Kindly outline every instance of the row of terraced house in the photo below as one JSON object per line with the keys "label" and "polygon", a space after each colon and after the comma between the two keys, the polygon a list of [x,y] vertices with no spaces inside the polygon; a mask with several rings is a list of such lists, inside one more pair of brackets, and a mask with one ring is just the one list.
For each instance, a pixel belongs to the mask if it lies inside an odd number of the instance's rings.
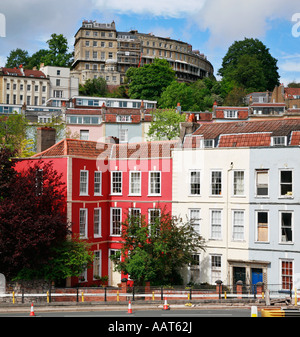
{"label": "row of terraced house", "polygon": [[205,250],[194,255],[196,264],[185,268],[182,273],[185,282],[216,284],[217,279],[230,286],[240,279],[245,285],[260,282],[277,285],[282,291],[299,284],[300,262],[300,173],[300,118],[274,118],[260,120],[242,121],[230,121],[214,123],[188,121],[181,124],[181,139],[169,141],[126,143],[117,144],[83,140],[65,139],[28,159],[19,160],[16,168],[20,171],[38,160],[52,161],[56,170],[62,174],[67,187],[66,198],[68,217],[72,225],[72,232],[91,244],[95,259],[92,268],[86,270],[80,278],[73,278],[67,281],[68,285],[80,284],[85,285],[97,284],[99,277],[108,275],[108,285],[117,285],[123,277],[131,277],[114,272],[113,263],[109,257],[122,247],[121,236],[122,224],[129,211],[145,215],[149,223],[159,216],[163,208],[175,215],[192,219],[195,228],[205,240]]}

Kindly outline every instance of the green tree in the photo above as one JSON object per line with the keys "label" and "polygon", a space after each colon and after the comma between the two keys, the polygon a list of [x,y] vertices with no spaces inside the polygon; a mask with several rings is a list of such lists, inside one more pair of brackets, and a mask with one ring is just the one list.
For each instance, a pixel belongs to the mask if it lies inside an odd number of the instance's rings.
{"label": "green tree", "polygon": [[182,110],[185,111],[197,110],[197,104],[196,106],[194,91],[192,87],[185,83],[180,83],[176,81],[173,81],[162,93],[160,98],[158,102],[160,108],[175,108],[177,105],[177,103],[180,103]]}
{"label": "green tree", "polygon": [[17,114],[7,116],[0,116],[0,145],[8,147],[11,150],[16,152],[16,156],[23,157],[32,155],[30,148],[30,140],[26,139],[26,131],[28,124],[28,122],[24,116]]}
{"label": "green tree", "polygon": [[89,79],[87,80],[84,85],[79,84],[79,91],[80,95],[87,96],[106,97],[108,93],[108,89],[106,80],[101,77],[97,77],[99,78]]}
{"label": "green tree", "polygon": [[134,216],[129,214],[122,225],[122,238],[124,241],[121,252],[111,257],[115,264],[116,270],[126,275],[127,273],[135,282],[135,284],[142,285],[146,281],[150,281],[152,285],[175,284],[180,284],[182,281],[180,274],[180,269],[186,265],[194,262],[192,255],[204,249],[204,240],[195,230],[191,221],[184,222],[182,219],[172,217],[171,214],[162,210],[160,215],[157,209],[157,216],[151,225],[147,223],[144,216],[140,217]]}
{"label": "green tree", "polygon": [[28,65],[30,58],[28,51],[18,48],[16,49],[11,51],[8,57],[6,62],[5,67],[10,68],[15,68],[15,67],[19,68],[19,65],[23,65],[23,67],[26,67]]}
{"label": "green tree", "polygon": [[148,131],[148,135],[151,139],[160,140],[170,140],[179,137],[180,133],[180,123],[185,121],[185,114],[180,114],[175,110],[169,109],[164,110],[155,110],[152,114],[152,120]]}
{"label": "green tree", "polygon": [[66,67],[70,67],[72,63],[72,53],[68,53],[68,43],[66,38],[61,34],[58,35],[54,33],[50,36],[52,37],[47,41],[47,43],[49,47],[49,51],[45,56],[41,57],[41,61],[46,65],[53,66]]}
{"label": "green tree", "polygon": [[[279,76],[278,72],[277,61],[270,53],[269,49],[262,42],[257,39],[250,38],[246,38],[241,41],[235,41],[229,48],[223,59],[221,68],[219,69],[218,74],[230,81],[232,80],[236,82],[237,86],[244,86],[247,92],[254,84],[260,89],[272,91],[275,86],[279,84]],[[247,80],[244,78],[248,77]]]}
{"label": "green tree", "polygon": [[48,56],[50,52],[49,51],[49,50],[44,49],[40,49],[40,50],[36,52],[30,57],[29,62],[26,67],[28,69],[33,69],[33,67],[36,67],[38,69],[40,68],[40,64],[44,62],[46,56]]}
{"label": "green tree", "polygon": [[155,100],[158,101],[161,95],[165,88],[172,83],[175,79],[175,72],[170,66],[167,60],[161,59],[155,59],[153,63],[144,65],[143,67],[137,68],[130,67],[126,73],[129,83],[129,87],[128,94],[130,98],[135,99]]}

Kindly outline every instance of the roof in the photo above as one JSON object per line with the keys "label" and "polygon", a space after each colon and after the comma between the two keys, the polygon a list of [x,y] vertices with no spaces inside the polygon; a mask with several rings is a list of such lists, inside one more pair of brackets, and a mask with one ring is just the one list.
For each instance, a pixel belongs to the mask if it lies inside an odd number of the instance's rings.
{"label": "roof", "polygon": [[129,158],[133,159],[152,158],[167,158],[171,157],[171,150],[182,145],[178,140],[174,141],[158,141],[134,143],[115,144],[71,139],[64,139],[48,149],[35,155],[31,158],[48,157],[74,156],[97,159],[95,158],[109,159],[107,158],[116,159],[125,159]]}
{"label": "roof", "polygon": [[26,77],[43,78],[47,79],[47,77],[42,71],[36,70],[24,69],[20,66],[19,68],[4,68],[0,69],[3,73],[3,75],[10,76]]}
{"label": "roof", "polygon": [[89,141],[72,139],[64,139],[62,140],[46,150],[40,153],[34,155],[33,158],[40,157],[57,157],[69,155],[70,156],[76,156],[92,158],[98,158],[99,156],[106,159],[109,155],[113,144],[108,144],[100,142]]}
{"label": "roof", "polygon": [[[202,124],[200,126],[192,135],[202,135],[206,139],[215,139],[220,137],[220,144],[225,145],[225,140],[227,144],[239,143],[237,144],[249,144],[243,146],[262,146],[262,143],[269,145],[265,137],[280,136],[287,136],[291,135],[293,131],[300,131],[300,118],[290,118],[286,119],[258,120],[246,121],[224,122],[218,122]],[[222,138],[226,135],[230,135],[234,136],[234,141],[231,137]],[[244,143],[247,138],[248,142]]]}

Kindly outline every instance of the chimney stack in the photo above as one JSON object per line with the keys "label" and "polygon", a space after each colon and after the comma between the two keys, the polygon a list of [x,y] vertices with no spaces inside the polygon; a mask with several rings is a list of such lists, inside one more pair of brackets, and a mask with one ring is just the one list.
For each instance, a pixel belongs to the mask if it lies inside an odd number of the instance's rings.
{"label": "chimney stack", "polygon": [[38,128],[37,129],[37,153],[43,152],[44,151],[54,145],[55,145],[56,141],[56,131],[54,128],[46,127],[40,127]]}

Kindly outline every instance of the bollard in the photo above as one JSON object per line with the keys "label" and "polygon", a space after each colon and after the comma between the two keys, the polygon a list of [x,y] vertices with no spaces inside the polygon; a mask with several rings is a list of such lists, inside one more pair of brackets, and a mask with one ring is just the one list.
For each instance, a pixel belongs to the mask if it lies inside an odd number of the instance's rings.
{"label": "bollard", "polygon": [[264,292],[262,292],[262,299],[264,299]]}
{"label": "bollard", "polygon": [[13,298],[13,304],[15,304],[15,294],[14,290],[12,294]]}
{"label": "bollard", "polygon": [[227,299],[227,294],[225,290],[224,294],[224,298]]}
{"label": "bollard", "polygon": [[296,303],[293,305],[297,306],[297,289],[296,287],[294,292],[295,294],[294,302],[295,301],[294,303]]}
{"label": "bollard", "polygon": [[49,291],[47,291],[47,303],[49,303]]}
{"label": "bollard", "polygon": [[84,293],[83,292],[81,293],[82,297],[82,302],[84,302]]}
{"label": "bollard", "polygon": [[152,292],[152,299],[154,302],[155,299],[154,292]]}
{"label": "bollard", "polygon": [[117,291],[117,302],[119,302],[119,291]]}
{"label": "bollard", "polygon": [[255,306],[251,306],[251,317],[257,317],[257,307]]}

